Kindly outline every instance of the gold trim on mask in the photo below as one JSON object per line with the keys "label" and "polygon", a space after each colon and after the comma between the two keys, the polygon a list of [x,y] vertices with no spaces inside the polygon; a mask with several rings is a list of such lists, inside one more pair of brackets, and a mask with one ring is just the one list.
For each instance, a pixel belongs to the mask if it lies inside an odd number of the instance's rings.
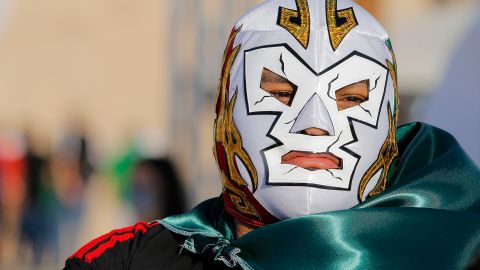
{"label": "gold trim on mask", "polygon": [[395,123],[398,123],[399,113],[399,95],[398,91],[397,70],[397,62],[395,54],[390,46],[388,46],[388,48],[392,56],[393,62],[393,63],[388,60],[387,59],[387,64],[389,71],[390,74],[392,78],[394,87],[395,95],[395,113],[394,111],[395,117]]}
{"label": "gold trim on mask", "polygon": [[326,0],[326,13],[327,23],[330,41],[333,51],[335,51],[346,36],[352,29],[358,25],[358,24],[353,8],[349,8],[341,10],[337,10],[337,0]]}
{"label": "gold trim on mask", "polygon": [[363,201],[363,196],[367,185],[375,174],[381,170],[382,172],[380,177],[376,185],[372,191],[368,194],[367,198],[374,196],[382,192],[386,189],[386,185],[388,173],[391,165],[398,154],[398,149],[396,137],[396,126],[392,112],[391,107],[389,102],[388,106],[389,130],[387,137],[385,141],[380,150],[378,158],[366,172],[362,178],[359,189],[358,196],[359,201]]}
{"label": "gold trim on mask", "polygon": [[305,49],[308,47],[310,36],[310,16],[308,4],[307,0],[296,0],[297,10],[292,10],[287,8],[281,7],[279,8],[279,12],[277,24],[285,29],[295,37],[301,44]]}
{"label": "gold trim on mask", "polygon": [[399,109],[398,110],[399,103],[398,86],[397,82],[396,63],[396,59],[392,49],[389,47],[394,63],[387,60],[388,69],[393,82],[395,99],[395,106],[393,114],[392,111],[391,106],[389,102],[387,108],[389,124],[389,131],[386,139],[380,150],[378,158],[366,172],[360,182],[358,196],[358,200],[362,203],[364,193],[367,185],[375,174],[382,169],[381,175],[376,185],[368,195],[367,198],[374,196],[382,192],[386,189],[387,179],[390,168],[393,162],[398,155],[398,143],[396,137],[396,125],[398,121]]}
{"label": "gold trim on mask", "polygon": [[214,154],[218,164],[220,164],[218,160],[217,144],[221,144],[225,152],[225,157],[228,171],[224,171],[220,168],[221,174],[221,178],[224,189],[229,195],[232,202],[238,211],[244,214],[260,218],[255,209],[241,189],[248,186],[246,182],[241,175],[236,164],[237,157],[245,166],[252,181],[253,192],[257,189],[258,183],[257,173],[253,163],[242,145],[242,139],[239,132],[234,123],[233,112],[237,97],[238,91],[236,91],[229,103],[229,95],[228,89],[231,69],[240,49],[240,44],[229,53],[229,49],[233,47],[233,43],[240,29],[235,29],[228,42],[227,49],[224,55],[223,67],[218,92],[217,99],[220,103],[215,126],[214,138],[215,138]]}

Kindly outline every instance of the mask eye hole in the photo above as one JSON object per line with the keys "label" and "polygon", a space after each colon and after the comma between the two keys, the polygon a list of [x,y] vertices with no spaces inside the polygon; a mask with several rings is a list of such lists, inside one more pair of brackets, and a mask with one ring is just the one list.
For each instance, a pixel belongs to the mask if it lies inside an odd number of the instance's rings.
{"label": "mask eye hole", "polygon": [[298,87],[287,79],[282,76],[277,74],[267,68],[263,68],[260,86],[261,90],[262,89],[270,94],[275,98],[287,106],[291,106],[296,93]]}
{"label": "mask eye hole", "polygon": [[369,97],[369,85],[368,80],[364,80],[344,87],[336,91],[336,99],[338,111],[342,111],[353,107],[361,104],[364,102],[368,101]]}

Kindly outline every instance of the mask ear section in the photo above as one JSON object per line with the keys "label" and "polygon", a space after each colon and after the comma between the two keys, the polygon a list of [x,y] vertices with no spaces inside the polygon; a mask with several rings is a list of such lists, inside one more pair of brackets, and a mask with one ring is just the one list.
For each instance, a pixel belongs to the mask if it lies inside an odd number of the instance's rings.
{"label": "mask ear section", "polygon": [[288,106],[291,106],[292,104],[298,88],[296,85],[284,77],[266,68],[264,68],[262,72],[261,80],[260,84],[260,88],[268,93],[279,101]]}
{"label": "mask ear section", "polygon": [[339,89],[335,92],[336,98],[337,107],[338,111],[342,111],[359,105],[369,100],[369,80],[365,80],[359,82],[348,85]]}

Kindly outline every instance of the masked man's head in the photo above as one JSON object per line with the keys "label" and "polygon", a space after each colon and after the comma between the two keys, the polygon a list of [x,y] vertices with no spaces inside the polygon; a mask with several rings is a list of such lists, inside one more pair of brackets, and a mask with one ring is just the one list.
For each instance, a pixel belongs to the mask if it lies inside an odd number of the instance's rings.
{"label": "masked man's head", "polygon": [[398,104],[396,86],[396,63],[387,33],[371,15],[350,0],[270,0],[260,5],[240,19],[231,33],[224,56],[216,107],[215,138],[214,152],[220,171],[226,210],[237,219],[252,226],[261,226],[292,217],[350,208],[383,191],[389,171],[398,152],[395,134],[398,115]]}

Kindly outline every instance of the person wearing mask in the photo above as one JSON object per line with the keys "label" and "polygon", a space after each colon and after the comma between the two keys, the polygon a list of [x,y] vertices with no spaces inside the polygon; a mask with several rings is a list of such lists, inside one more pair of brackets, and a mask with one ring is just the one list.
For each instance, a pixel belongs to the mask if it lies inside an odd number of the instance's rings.
{"label": "person wearing mask", "polygon": [[233,28],[225,51],[217,97],[213,147],[223,188],[221,196],[204,202],[187,213],[111,232],[87,244],[67,260],[65,269],[424,269],[463,269],[480,245],[480,172],[451,135],[424,123],[413,123],[397,128],[398,111],[397,66],[389,36],[380,24],[366,11],[350,0],[270,0],[262,3],[239,20]]}

